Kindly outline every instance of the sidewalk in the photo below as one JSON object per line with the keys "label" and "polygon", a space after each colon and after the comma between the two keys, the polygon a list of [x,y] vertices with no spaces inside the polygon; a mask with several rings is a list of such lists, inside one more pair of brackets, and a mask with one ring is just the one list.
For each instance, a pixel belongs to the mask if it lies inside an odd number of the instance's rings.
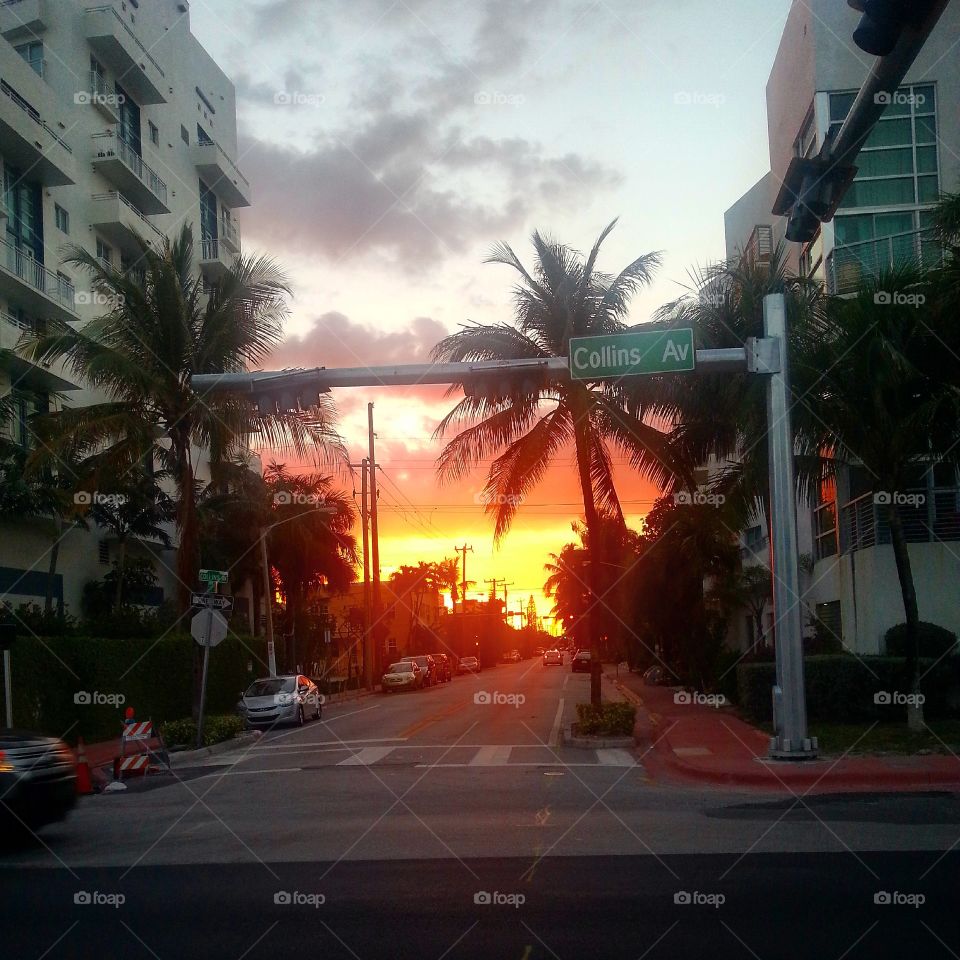
{"label": "sidewalk", "polygon": [[681,781],[800,794],[863,791],[917,791],[935,789],[960,789],[960,760],[950,755],[825,757],[810,761],[769,761],[769,733],[748,724],[731,709],[674,702],[675,688],[646,686],[640,676],[620,668],[618,681],[614,665],[605,665],[604,672],[611,686],[617,685],[627,698],[638,705],[638,742],[645,752],[642,760],[654,776]]}

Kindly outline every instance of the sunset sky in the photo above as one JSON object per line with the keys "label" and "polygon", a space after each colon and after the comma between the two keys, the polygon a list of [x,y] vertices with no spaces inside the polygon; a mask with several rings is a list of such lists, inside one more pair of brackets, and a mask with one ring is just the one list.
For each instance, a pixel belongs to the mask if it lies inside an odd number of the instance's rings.
{"label": "sunset sky", "polygon": [[[281,261],[295,288],[287,340],[267,368],[422,362],[435,342],[466,320],[493,322],[511,318],[511,272],[481,261],[496,241],[508,241],[527,263],[534,228],[583,250],[614,216],[621,221],[605,246],[601,268],[614,273],[641,253],[660,249],[664,261],[655,283],[635,299],[630,321],[637,324],[684,291],[691,269],[723,256],[723,211],[768,170],[764,90],[790,0],[668,0],[586,2],[478,0],[456,4],[423,0],[320,3],[315,0],[196,0],[191,5],[192,30],[237,85],[240,167],[252,183],[254,206],[240,213],[245,251],[264,251]],[[374,400],[381,465],[381,565],[385,576],[399,564],[454,556],[456,545],[471,544],[466,571],[481,595],[485,578],[507,578],[514,611],[533,593],[542,615],[550,608],[540,595],[545,557],[571,539],[570,524],[580,514],[580,498],[571,460],[565,457],[525,505],[501,549],[494,551],[491,524],[473,498],[483,487],[482,473],[455,487],[437,487],[433,465],[439,448],[429,435],[455,399],[444,399],[442,387],[338,390],[341,429],[357,459],[365,454],[367,400]],[[638,525],[657,492],[621,467],[618,488],[630,523]]]}

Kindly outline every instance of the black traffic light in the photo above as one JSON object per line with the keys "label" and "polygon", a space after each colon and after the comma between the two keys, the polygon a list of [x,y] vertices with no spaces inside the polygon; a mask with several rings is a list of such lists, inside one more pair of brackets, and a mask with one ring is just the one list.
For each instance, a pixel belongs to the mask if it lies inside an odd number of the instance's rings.
{"label": "black traffic light", "polygon": [[314,385],[269,385],[269,381],[265,381],[261,387],[258,383],[253,392],[257,413],[263,417],[288,412],[306,411],[318,405],[321,393],[329,392],[329,389],[320,389]]}
{"label": "black traffic light", "polygon": [[848,0],[848,5],[863,14],[859,23],[853,33],[854,42],[864,51],[875,56],[888,56],[893,50],[907,24],[916,23],[924,15],[929,4],[918,0]]}
{"label": "black traffic light", "polygon": [[465,398],[485,398],[489,400],[518,399],[535,395],[546,389],[550,382],[550,374],[545,370],[506,369],[487,373],[478,373],[465,380],[463,386]]}

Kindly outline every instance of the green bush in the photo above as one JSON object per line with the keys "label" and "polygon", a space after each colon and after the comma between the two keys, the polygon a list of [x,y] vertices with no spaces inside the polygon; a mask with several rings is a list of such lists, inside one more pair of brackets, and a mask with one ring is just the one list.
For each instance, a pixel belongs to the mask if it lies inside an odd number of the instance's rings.
{"label": "green bush", "polygon": [[[918,625],[918,635],[920,656],[936,660],[948,653],[956,644],[957,638],[955,634],[940,626],[929,622],[921,621]],[[906,648],[906,623],[901,623],[889,629],[885,636],[885,649],[888,656],[905,657],[909,654]]]}
{"label": "green bush", "polygon": [[167,747],[182,746],[195,747],[197,732],[196,723],[190,718],[166,721],[160,724],[160,732]]}
{"label": "green bush", "polygon": [[577,704],[578,732],[585,735],[608,736],[630,736],[633,732],[636,716],[636,709],[632,704],[625,702],[605,702],[596,707],[591,704]]}
{"label": "green bush", "polygon": [[[905,705],[886,705],[875,701],[876,693],[909,693],[910,686],[903,658],[885,657],[855,657],[851,655],[828,655],[804,658],[807,712],[810,719],[848,722],[901,719],[905,714]],[[737,701],[745,714],[755,721],[768,722],[772,719],[772,690],[776,676],[774,663],[743,663],[737,669]],[[934,667],[931,660],[921,662],[921,673],[929,669],[922,681],[921,690],[925,697],[924,710],[928,718],[946,717],[950,711],[950,692],[960,680],[956,663],[944,661]]]}
{"label": "green bush", "polygon": [[[204,720],[204,734],[203,741],[206,746],[232,739],[244,730],[243,720],[237,715],[226,714],[207,716]],[[192,717],[164,722],[159,726],[167,747],[180,746],[195,747],[197,738],[197,727]]]}

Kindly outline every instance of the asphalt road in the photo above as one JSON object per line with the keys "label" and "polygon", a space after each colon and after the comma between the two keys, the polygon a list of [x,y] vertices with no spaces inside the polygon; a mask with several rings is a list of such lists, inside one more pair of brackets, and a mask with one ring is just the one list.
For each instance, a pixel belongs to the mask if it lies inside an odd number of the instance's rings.
{"label": "asphalt road", "polygon": [[124,793],[85,797],[71,817],[30,843],[0,852],[0,952],[5,957],[268,957],[284,949],[331,957],[673,957],[693,955],[847,957],[901,955],[905,944],[925,956],[960,956],[956,903],[960,800],[951,794],[768,797],[709,788],[693,789],[650,780],[640,751],[576,749],[557,745],[558,731],[588,694],[588,676],[526,660],[413,694],[367,697],[325,707],[323,722],[268,733],[255,745],[132,787]]}

